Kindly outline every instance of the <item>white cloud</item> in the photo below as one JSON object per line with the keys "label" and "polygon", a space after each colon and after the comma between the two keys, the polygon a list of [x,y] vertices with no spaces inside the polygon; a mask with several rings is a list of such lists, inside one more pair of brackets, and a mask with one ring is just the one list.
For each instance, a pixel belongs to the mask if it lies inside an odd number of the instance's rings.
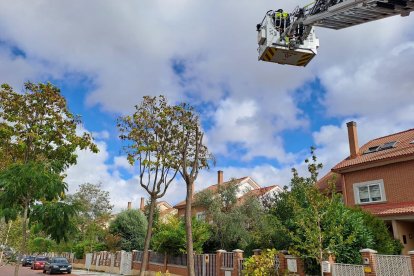
{"label": "white cloud", "polygon": [[143,190],[139,186],[139,182],[133,177],[129,179],[123,179],[116,167],[121,167],[122,163],[121,158],[116,158],[115,164],[116,165],[114,170],[110,164],[111,159],[107,150],[107,146],[105,142],[96,142],[97,145],[100,151],[96,154],[89,151],[78,151],[78,157],[77,164],[70,167],[67,171],[67,176],[65,180],[69,186],[69,193],[74,193],[80,184],[87,183],[95,184],[100,183],[102,184],[102,189],[110,192],[111,203],[115,205],[114,210],[116,212],[127,207],[127,202],[132,201],[134,209],[139,207],[140,197],[146,196]]}
{"label": "white cloud", "polygon": [[[253,99],[241,101],[227,99],[220,102],[219,106],[213,117],[213,127],[208,134],[208,141],[211,149],[215,154],[232,155],[231,149],[232,147],[231,143],[239,144],[247,151],[241,159],[248,160],[256,156],[260,156],[277,159],[281,162],[290,162],[294,159],[293,155],[284,151],[282,139],[276,134],[282,130],[302,126],[307,124],[295,118],[291,118],[282,114],[275,115],[269,113],[262,109],[262,101],[260,104]],[[289,101],[288,105],[295,111],[295,106]]]}
{"label": "white cloud", "polygon": [[[284,130],[307,129],[313,124],[296,104],[302,100],[295,97],[293,91],[318,77],[325,89],[322,103],[327,110],[327,117],[340,118],[341,125],[323,125],[313,136],[318,148],[318,155],[328,168],[345,157],[347,150],[345,118],[355,118],[360,126],[360,141],[366,141],[376,136],[413,127],[414,104],[412,100],[413,47],[414,25],[412,17],[395,17],[337,31],[316,29],[321,46],[315,59],[305,68],[284,66],[257,61],[255,25],[261,20],[267,10],[280,8],[274,1],[191,1],[187,0],[157,1],[49,1],[43,0],[29,1],[0,1],[0,34],[6,45],[15,45],[25,52],[26,57],[15,57],[7,47],[0,46],[0,82],[8,82],[18,90],[26,80],[60,79],[71,73],[86,75],[92,80],[94,89],[87,95],[87,105],[98,105],[105,111],[126,113],[147,94],[165,94],[172,101],[187,101],[191,103],[207,103],[211,105],[214,127],[207,134],[208,143],[216,153],[232,155],[226,145],[233,143],[241,144],[246,151],[241,158],[246,161],[258,156],[273,158],[286,165],[276,168],[270,165],[245,168],[233,167],[225,168],[226,174],[251,175],[263,182],[287,182],[290,177],[290,164],[298,157],[285,149],[285,144],[293,141],[282,141],[281,134]],[[102,151],[98,154],[79,152],[79,164],[68,171],[68,180],[72,188],[83,182],[102,182],[105,188],[113,192],[113,200],[119,209],[129,201],[138,201],[143,194],[134,178],[123,180],[118,169],[127,167],[123,156],[112,160],[105,142],[97,142]],[[167,196],[172,202],[183,199],[183,185],[177,180]],[[181,60],[186,68],[180,79],[171,68],[173,59]],[[304,5],[307,1],[289,2],[279,4],[286,10],[292,10],[296,4]],[[200,177],[200,183],[208,183],[214,176],[204,172]],[[100,139],[110,139],[106,130],[93,134]]]}
{"label": "white cloud", "polygon": [[101,130],[103,131],[96,132],[92,132],[92,136],[94,139],[103,140],[101,139],[105,140],[110,138],[110,134],[109,131],[105,130]]}

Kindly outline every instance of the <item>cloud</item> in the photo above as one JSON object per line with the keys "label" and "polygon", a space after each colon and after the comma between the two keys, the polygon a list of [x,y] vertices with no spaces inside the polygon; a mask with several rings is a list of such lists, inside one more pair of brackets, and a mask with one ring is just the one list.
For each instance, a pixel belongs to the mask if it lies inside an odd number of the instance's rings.
{"label": "cloud", "polygon": [[96,142],[96,143],[100,151],[96,154],[89,151],[77,151],[78,157],[77,164],[70,167],[67,171],[67,176],[65,180],[69,186],[69,193],[75,193],[79,185],[85,183],[91,183],[93,184],[102,183],[102,189],[110,192],[111,203],[114,204],[114,211],[116,212],[127,207],[127,202],[133,202],[134,208],[139,206],[140,198],[145,195],[144,191],[140,188],[135,176],[133,176],[127,179],[122,178],[118,169],[124,165],[121,157],[117,158],[113,161],[114,165],[111,165],[112,159],[108,153],[107,144],[101,141]]}
{"label": "cloud", "polygon": [[[240,157],[246,161],[258,156],[278,159],[282,163],[290,162],[294,159],[294,155],[284,151],[283,142],[280,136],[277,135],[279,131],[286,129],[303,126],[307,123],[287,114],[280,114],[276,115],[268,112],[262,109],[262,102],[258,103],[254,98],[241,101],[228,98],[220,102],[219,106],[213,116],[213,126],[208,133],[208,141],[210,148],[215,154],[219,154],[227,156],[233,155],[232,148],[239,146],[246,152]],[[294,110],[295,106],[289,101],[287,104]]]}
{"label": "cloud", "polygon": [[[412,127],[414,107],[412,93],[414,23],[412,16],[404,18],[398,16],[337,31],[316,28],[321,45],[316,58],[305,68],[285,66],[257,61],[255,25],[260,22],[267,10],[280,8],[274,1],[196,1],[184,0],[162,1],[125,1],[93,0],[54,1],[38,0],[29,2],[18,0],[0,3],[0,34],[3,42],[0,46],[0,70],[1,82],[8,82],[18,90],[26,80],[64,79],[71,74],[85,75],[92,84],[86,98],[87,106],[98,106],[107,113],[129,113],[144,95],[166,95],[171,102],[186,101],[195,105],[209,105],[211,126],[208,130],[206,139],[212,150],[222,158],[248,161],[258,157],[267,157],[279,165],[263,164],[240,167],[223,166],[227,175],[252,175],[262,183],[289,182],[291,165],[303,167],[297,160],[300,153],[286,151],[286,144],[302,141],[283,141],[283,131],[290,130],[313,131],[313,138],[318,147],[317,153],[327,169],[347,155],[346,120],[355,119],[360,127],[360,141],[366,141],[380,135]],[[78,165],[68,170],[68,179],[71,189],[84,182],[100,182],[113,193],[113,200],[119,209],[128,201],[137,201],[144,195],[137,185],[136,176],[123,177],[120,171],[127,167],[124,157],[112,158],[109,140],[114,138],[104,130],[95,133],[101,150],[98,155],[80,151]],[[312,122],[299,104],[312,105],[313,101],[320,101],[317,122]],[[182,183],[178,179],[166,197],[172,201],[183,198],[184,192]],[[318,78],[324,90],[311,93],[294,93]],[[214,172],[200,174],[200,183],[214,183]],[[305,5],[306,1],[288,2],[279,4],[286,11],[292,10],[296,4]],[[12,46],[21,49],[23,56],[13,54]],[[338,123],[324,122],[332,118]],[[179,63],[181,71],[173,67]]]}
{"label": "cloud", "polygon": [[96,132],[92,132],[92,135],[94,139],[103,140],[109,139],[110,138],[110,134],[109,131],[105,130],[101,130],[103,131]]}

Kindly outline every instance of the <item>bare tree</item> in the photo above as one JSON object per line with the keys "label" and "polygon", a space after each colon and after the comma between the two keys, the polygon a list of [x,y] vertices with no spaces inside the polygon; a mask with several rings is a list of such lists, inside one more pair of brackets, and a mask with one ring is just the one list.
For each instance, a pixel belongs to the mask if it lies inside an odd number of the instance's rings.
{"label": "bare tree", "polygon": [[152,233],[152,229],[157,199],[162,198],[178,172],[178,165],[176,153],[178,126],[175,116],[174,107],[168,105],[164,96],[154,97],[145,96],[140,104],[135,107],[135,112],[129,116],[120,117],[117,124],[121,133],[120,138],[128,143],[123,149],[127,154],[129,163],[132,165],[138,164],[140,179],[140,185],[148,194],[150,199],[149,206],[148,225],[144,245],[144,251],[140,274],[141,276],[145,275],[145,271],[148,263],[148,252]]}
{"label": "bare tree", "polygon": [[199,170],[209,168],[209,161],[213,160],[213,156],[209,152],[207,147],[203,143],[203,138],[204,134],[201,128],[199,117],[195,112],[193,107],[184,103],[175,108],[176,110],[176,118],[180,130],[177,136],[177,142],[178,150],[177,154],[180,158],[179,163],[179,171],[186,184],[186,204],[185,213],[187,258],[188,276],[195,276],[194,265],[192,224],[192,208],[194,188],[194,184],[198,176]]}

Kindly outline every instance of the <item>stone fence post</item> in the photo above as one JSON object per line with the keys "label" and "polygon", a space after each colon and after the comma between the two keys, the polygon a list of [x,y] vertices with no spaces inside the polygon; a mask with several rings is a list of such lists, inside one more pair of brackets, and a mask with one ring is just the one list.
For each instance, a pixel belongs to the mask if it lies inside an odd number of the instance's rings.
{"label": "stone fence post", "polygon": [[370,249],[361,249],[360,252],[362,257],[364,268],[365,276],[376,276],[375,265],[376,260],[375,259],[375,255],[377,252],[377,251]]}
{"label": "stone fence post", "polygon": [[408,253],[410,257],[411,261],[412,270],[414,271],[414,250],[410,251]]}
{"label": "stone fence post", "polygon": [[228,252],[225,250],[221,250],[221,249],[216,251],[216,274],[217,276],[221,276],[225,274],[224,273],[221,269],[221,266],[223,257],[222,253]]}
{"label": "stone fence post", "polygon": [[243,253],[244,251],[239,249],[235,249],[234,251],[233,249],[233,276],[237,276],[242,274],[240,273],[239,275],[239,270],[241,273],[242,268],[240,264],[240,262],[243,258]]}

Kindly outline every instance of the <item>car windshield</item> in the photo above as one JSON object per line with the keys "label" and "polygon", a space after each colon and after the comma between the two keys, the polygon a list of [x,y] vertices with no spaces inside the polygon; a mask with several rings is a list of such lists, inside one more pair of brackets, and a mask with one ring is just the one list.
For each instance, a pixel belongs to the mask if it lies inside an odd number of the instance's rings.
{"label": "car windshield", "polygon": [[56,258],[52,261],[55,263],[63,263],[67,264],[68,262],[66,258]]}
{"label": "car windshield", "polygon": [[36,261],[47,261],[47,257],[36,257]]}

